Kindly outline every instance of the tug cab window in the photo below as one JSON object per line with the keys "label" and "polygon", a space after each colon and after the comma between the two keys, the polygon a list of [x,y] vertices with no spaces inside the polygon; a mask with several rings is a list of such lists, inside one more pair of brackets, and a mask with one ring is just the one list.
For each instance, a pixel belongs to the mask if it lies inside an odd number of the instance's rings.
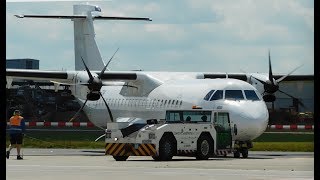
{"label": "tug cab window", "polygon": [[243,90],[226,90],[225,93],[225,99],[232,100],[243,100],[244,98],[242,91]]}
{"label": "tug cab window", "polygon": [[252,100],[253,101],[260,100],[255,91],[253,90],[244,90],[245,95],[247,100]]}
{"label": "tug cab window", "polygon": [[211,111],[167,111],[166,114],[166,122],[169,123],[180,123],[184,122],[185,123],[210,123],[211,119]]}
{"label": "tug cab window", "polygon": [[183,118],[186,124],[187,123],[197,123],[210,122],[211,120],[211,111],[183,111]]}
{"label": "tug cab window", "polygon": [[171,123],[177,122],[175,123],[179,122],[182,122],[183,121],[182,117],[183,119],[183,115],[182,112],[178,111],[167,111],[166,116],[166,121],[169,122],[173,122]]}
{"label": "tug cab window", "polygon": [[230,126],[229,113],[225,112],[215,112],[214,115],[214,121],[216,129],[218,126],[219,131],[222,132],[228,130],[230,130]]}
{"label": "tug cab window", "polygon": [[212,96],[210,100],[211,101],[216,100],[223,99],[223,91],[221,90],[217,90]]}

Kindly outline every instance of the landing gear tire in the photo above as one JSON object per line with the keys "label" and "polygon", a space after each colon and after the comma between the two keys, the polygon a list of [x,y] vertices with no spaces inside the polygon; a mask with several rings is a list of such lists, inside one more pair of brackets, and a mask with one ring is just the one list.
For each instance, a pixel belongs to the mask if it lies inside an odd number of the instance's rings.
{"label": "landing gear tire", "polygon": [[117,161],[126,161],[127,160],[129,156],[113,156],[113,158]]}
{"label": "landing gear tire", "polygon": [[197,146],[197,152],[196,159],[199,160],[207,160],[210,156],[211,155],[213,154],[213,143],[210,138],[206,135],[203,136],[202,136],[198,139]]}
{"label": "landing gear tire", "polygon": [[240,158],[240,151],[237,149],[234,153],[234,158]]}
{"label": "landing gear tire", "polygon": [[248,150],[249,149],[245,148],[241,150],[242,157],[244,158],[248,158]]}
{"label": "landing gear tire", "polygon": [[172,160],[172,159],[174,152],[174,143],[167,138],[164,138],[160,144],[159,151],[159,157],[157,159],[159,158],[159,160],[164,161],[168,161]]}
{"label": "landing gear tire", "polygon": [[156,155],[151,157],[154,159],[152,160],[159,161],[160,161],[160,157]]}

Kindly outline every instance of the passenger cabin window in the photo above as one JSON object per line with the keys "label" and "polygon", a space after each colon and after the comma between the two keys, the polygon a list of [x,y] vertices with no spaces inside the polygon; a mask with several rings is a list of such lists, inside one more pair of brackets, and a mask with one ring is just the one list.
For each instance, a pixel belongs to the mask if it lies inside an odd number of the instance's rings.
{"label": "passenger cabin window", "polygon": [[223,91],[221,90],[217,90],[212,96],[210,100],[211,101],[216,100],[223,99]]}
{"label": "passenger cabin window", "polygon": [[207,93],[207,94],[204,98],[204,100],[208,101],[211,96],[215,90],[211,90],[211,91]]}
{"label": "passenger cabin window", "polygon": [[225,99],[234,100],[243,100],[244,98],[242,91],[243,90],[226,90],[225,93]]}
{"label": "passenger cabin window", "polygon": [[245,95],[247,100],[253,100],[251,101],[260,100],[255,91],[253,90],[244,90]]}

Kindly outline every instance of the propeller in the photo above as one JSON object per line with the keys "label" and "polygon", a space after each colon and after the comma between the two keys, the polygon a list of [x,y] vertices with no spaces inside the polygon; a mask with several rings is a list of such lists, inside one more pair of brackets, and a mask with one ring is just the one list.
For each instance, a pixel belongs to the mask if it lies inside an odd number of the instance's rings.
{"label": "propeller", "polygon": [[257,78],[257,77],[252,76],[252,78],[256,79],[257,80],[263,84],[264,86],[264,90],[263,94],[265,93],[274,94],[277,90],[278,92],[279,86],[278,82],[274,79],[272,71],[272,68],[270,54],[270,50],[269,52],[269,71],[268,80],[265,81]]}
{"label": "propeller", "polygon": [[276,100],[274,93],[276,93],[278,91],[288,96],[297,101],[299,102],[297,103],[303,107],[305,107],[303,103],[297,98],[279,89],[279,83],[285,79],[286,77],[290,75],[299,68],[304,65],[302,65],[298,66],[286,75],[283,76],[276,80],[273,75],[272,70],[271,60],[270,53],[270,49],[268,54],[269,58],[269,69],[268,80],[262,80],[256,77],[252,76],[252,77],[262,83],[264,87],[264,92],[262,93],[265,101],[268,102],[272,102]]}
{"label": "propeller", "polygon": [[79,85],[86,85],[88,88],[90,92],[87,95],[87,97],[85,101],[81,107],[77,112],[69,121],[70,122],[74,120],[79,114],[83,109],[88,100],[96,100],[100,99],[100,96],[102,98],[107,108],[109,116],[112,122],[113,122],[113,118],[112,113],[106,101],[102,95],[100,91],[103,85],[104,87],[104,85],[108,86],[108,85],[103,83],[101,78],[107,67],[110,63],[114,56],[117,52],[120,49],[118,48],[114,53],[102,70],[98,76],[93,76],[83,59],[81,56],[81,58],[84,65],[86,71],[89,77],[89,81],[88,79],[87,83],[82,83]]}
{"label": "propeller", "polygon": [[295,101],[297,101],[300,106],[304,108],[305,108],[305,105],[297,98],[283,91],[282,92],[279,88],[279,92],[280,92],[290,97]]}

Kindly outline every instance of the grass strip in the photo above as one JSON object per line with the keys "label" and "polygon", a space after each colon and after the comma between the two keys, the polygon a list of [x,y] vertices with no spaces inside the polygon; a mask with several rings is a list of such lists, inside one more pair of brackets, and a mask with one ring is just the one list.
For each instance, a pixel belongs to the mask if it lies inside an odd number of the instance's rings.
{"label": "grass strip", "polygon": [[[78,141],[60,140],[48,142],[41,142],[34,140],[30,139],[26,139],[23,147],[28,148],[62,148],[66,149],[70,148],[75,149],[102,149],[105,147],[105,143],[102,141],[95,142],[93,141]],[[255,142],[253,143],[254,147],[249,150],[254,151],[282,151],[303,152],[314,152],[314,143],[312,142]],[[7,148],[9,144],[9,141],[7,141]]]}
{"label": "grass strip", "polygon": [[312,142],[253,142],[253,148],[249,150],[256,151],[284,151],[301,152],[314,152],[314,143]]}
{"label": "grass strip", "polygon": [[254,142],[313,142],[314,140],[314,134],[312,133],[263,133],[263,134],[254,140]]}
{"label": "grass strip", "polygon": [[[105,143],[102,141],[97,142],[91,141],[77,141],[71,140],[73,141],[67,140],[61,140],[46,142],[42,141],[42,142],[35,140],[26,139],[25,138],[23,147],[26,148],[54,148],[73,149],[102,149],[105,147]],[[9,142],[9,141],[8,140],[6,144],[8,148]]]}

